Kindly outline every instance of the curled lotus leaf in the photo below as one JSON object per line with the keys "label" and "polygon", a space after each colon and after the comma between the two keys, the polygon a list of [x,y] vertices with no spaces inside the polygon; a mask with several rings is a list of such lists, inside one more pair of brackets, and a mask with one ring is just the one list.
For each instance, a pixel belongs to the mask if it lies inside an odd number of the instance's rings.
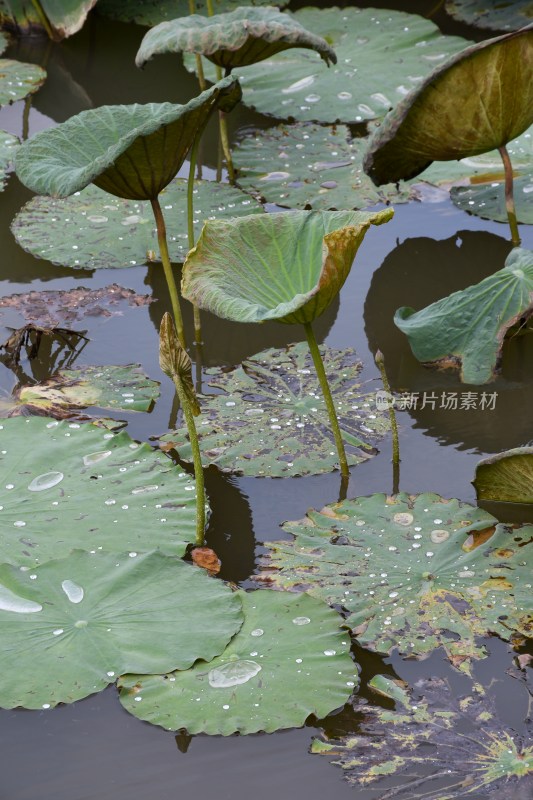
{"label": "curled lotus leaf", "polygon": [[395,797],[400,800],[423,797],[427,800],[457,800],[469,797],[494,799],[498,797],[522,799],[530,798],[533,787],[533,748],[527,744],[527,733],[531,731],[530,720],[523,734],[501,725],[493,692],[484,690],[479,684],[472,685],[469,694],[454,696],[447,681],[439,678],[417,680],[416,688],[406,690],[388,677],[379,675],[368,683],[371,689],[376,681],[384,688],[384,694],[395,701],[395,708],[391,710],[369,705],[362,700],[354,703],[355,710],[364,717],[360,730],[337,739],[314,739],[310,752],[335,757],[334,763],[343,769],[345,779],[354,786],[372,788],[376,800]]}
{"label": "curled lotus leaf", "polygon": [[[190,14],[190,7],[189,0],[99,0],[97,8],[98,13],[122,22],[134,22],[140,25],[152,27],[162,22],[172,20],[177,17],[185,17]],[[243,5],[243,0],[215,0],[214,4],[217,12],[229,12]],[[251,6],[285,6],[290,0],[251,0],[245,4]],[[195,0],[196,13],[208,15],[207,0]]]}
{"label": "curled lotus leaf", "polygon": [[533,122],[533,24],[521,30],[470,46],[437,68],[388,115],[372,137],[363,167],[377,184],[415,177],[434,161],[456,160],[476,155],[502,147],[525,131]]}
{"label": "curled lotus leaf", "polygon": [[[503,180],[464,187],[452,187],[451,194],[452,202],[459,208],[483,219],[487,219],[499,222],[507,222],[508,218],[505,201],[505,193]],[[533,169],[530,169],[527,175],[523,175],[514,179],[514,194],[517,222],[524,224],[533,224]]]}
{"label": "curled lotus leaf", "polygon": [[56,127],[39,132],[21,146],[17,152],[16,169],[19,180],[37,194],[66,197],[93,183],[113,195],[132,200],[147,200],[156,198],[175,176],[182,165],[197,135],[216,108],[229,110],[239,101],[241,94],[238,82],[231,78],[226,78],[185,104],[159,103],[107,106],[84,111]]}
{"label": "curled lotus leaf", "polygon": [[[299,343],[282,350],[268,349],[245,361],[231,372],[212,372],[208,377],[209,385],[220,393],[202,396],[198,435],[205,465],[213,463],[224,471],[247,475],[275,477],[315,474],[336,469],[338,459],[325,402],[317,386],[317,379],[307,343]],[[356,464],[369,459],[377,452],[374,445],[389,429],[389,417],[376,409],[373,395],[365,393],[358,378],[362,366],[352,350],[335,350],[322,346],[321,350],[338,417],[349,464]],[[184,426],[160,438],[164,442],[173,444],[182,460],[193,460],[187,430]]]}
{"label": "curled lotus leaf", "polygon": [[514,631],[530,636],[532,625],[530,597],[531,585],[526,546],[532,543],[533,526],[514,529],[500,524],[487,512],[456,500],[447,500],[435,494],[408,495],[402,492],[392,498],[380,493],[327,506],[319,512],[312,509],[302,521],[284,523],[283,529],[294,536],[294,541],[267,542],[269,552],[260,558],[259,582],[284,590],[305,591],[344,611],[347,625],[363,647],[387,654],[396,648],[404,657],[423,658],[441,645],[455,666],[468,670],[470,660],[484,657],[485,653],[477,638],[493,632],[508,641]]}
{"label": "curled lotus leaf", "polygon": [[40,66],[8,59],[0,59],[0,106],[4,106],[23,99],[27,96],[36,92],[44,82],[46,78],[46,72]]}
{"label": "curled lotus leaf", "polygon": [[530,0],[446,0],[445,8],[447,12],[458,21],[480,28],[495,31],[507,31],[519,29],[531,23],[533,15],[533,6]]}
{"label": "curled lotus leaf", "polygon": [[[103,548],[119,551],[143,552],[155,548],[168,555],[183,556],[188,544],[195,541],[195,487],[193,479],[161,453],[134,441],[124,432],[116,434],[90,423],[62,422],[45,417],[17,417],[1,421],[2,451],[0,455],[0,517],[1,521],[0,544],[3,561],[30,567],[50,559],[63,557],[76,547],[96,551]],[[28,442],[27,449],[21,447],[21,442]]]}
{"label": "curled lotus leaf", "polygon": [[320,212],[295,211],[290,214],[283,212],[207,222],[196,245],[187,256],[183,270],[182,295],[199,307],[208,310],[220,317],[240,322],[260,322],[272,320],[288,323],[308,323],[320,316],[339,292],[347,277],[358,249],[370,225],[378,225],[389,221],[393,215],[392,209],[374,212],[342,211]]}
{"label": "curled lotus leaf", "polygon": [[161,369],[175,384],[179,384],[192,412],[196,416],[200,414],[200,410],[192,376],[192,362],[186,350],[179,341],[173,319],[167,311],[163,317],[160,328],[159,362]]}
{"label": "curled lotus leaf", "polygon": [[491,456],[482,460],[477,464],[474,482],[478,500],[517,503],[533,503],[533,447],[516,448]]}
{"label": "curled lotus leaf", "polygon": [[505,335],[510,328],[528,318],[533,311],[533,251],[515,247],[505,261],[505,267],[477,284],[452,294],[419,311],[406,307],[398,308],[393,321],[407,336],[414,355],[421,362],[444,368],[460,368],[462,382],[479,385],[492,380],[500,364]]}
{"label": "curled lotus leaf", "polygon": [[308,31],[293,17],[273,7],[262,8],[240,7],[233,11],[208,17],[194,14],[189,16],[161,23],[153,28],[145,35],[136,57],[136,63],[140,68],[155,55],[170,52],[183,52],[201,54],[218,66],[229,69],[250,65],[271,57],[280,52],[293,48],[303,48],[316,51],[328,66],[330,61],[336,63],[337,59],[334,51],[324,39]]}
{"label": "curled lotus leaf", "polygon": [[[418,15],[385,9],[348,7],[341,10],[333,7],[328,9],[306,8],[296,11],[293,16],[303,27],[326,40],[334,50],[338,59],[337,66],[327,69],[316,52],[293,50],[280,53],[257,64],[235,69],[234,73],[242,84],[243,102],[264,114],[291,121],[308,121],[328,123],[355,123],[383,117],[437,65],[466,45],[466,40],[459,37],[442,35],[436,25]],[[193,72],[196,65],[194,54],[184,55],[184,65]],[[214,67],[207,65],[206,76],[214,80]]]}
{"label": "curled lotus leaf", "polygon": [[[38,30],[41,34],[45,29],[56,42],[72,35],[81,29],[90,10],[94,7],[96,0],[39,0],[40,14],[32,0],[0,0],[0,25],[6,27],[24,35],[33,34]],[[44,22],[41,13],[45,18]]]}
{"label": "curled lotus leaf", "polygon": [[14,154],[19,144],[19,139],[15,136],[4,131],[0,131],[0,191],[4,189],[6,183],[8,170],[12,163],[14,158]]}
{"label": "curled lotus leaf", "polygon": [[7,564],[0,565],[0,633],[4,647],[2,684],[0,688],[0,707],[49,708],[61,702],[72,702],[103,689],[124,672],[148,673],[189,668],[199,657],[208,661],[221,652],[241,626],[243,618],[240,599],[224,584],[209,577],[205,572],[182,561],[153,552],[141,554],[134,553],[86,552],[75,550],[71,555],[24,571]]}
{"label": "curled lotus leaf", "polygon": [[311,714],[321,717],[344,705],[358,683],[357,667],[350,657],[350,638],[340,630],[341,617],[324,603],[307,596],[259,590],[236,593],[242,602],[244,621],[242,628],[222,653],[209,663],[199,661],[190,669],[163,675],[124,675],[119,679],[120,699],[126,710],[143,720],[170,730],[185,728],[190,734],[202,733],[225,735],[236,733],[247,734],[302,726]]}
{"label": "curled lotus leaf", "polygon": [[362,160],[368,141],[364,138],[351,138],[347,126],[327,127],[302,123],[258,131],[244,138],[234,152],[234,162],[238,170],[238,183],[244,189],[280,206],[318,210],[335,209],[339,210],[360,209],[382,203],[400,203],[408,201],[412,196],[412,189],[404,184],[398,186],[391,184],[378,189],[363,171]]}
{"label": "curled lotus leaf", "polygon": [[[68,198],[60,199],[38,196],[31,199],[15,217],[11,229],[19,245],[36,257],[46,259],[57,265],[91,269],[128,267],[160,260],[160,256],[153,214],[149,203],[112,197],[96,186],[89,186]],[[264,212],[262,208],[252,197],[233,187],[213,181],[195,181],[193,193],[195,234],[197,238],[205,221],[226,216],[234,217]],[[183,262],[188,251],[187,218],[187,180],[175,179],[161,192],[159,199],[168,230],[168,246],[171,260],[176,263]]]}

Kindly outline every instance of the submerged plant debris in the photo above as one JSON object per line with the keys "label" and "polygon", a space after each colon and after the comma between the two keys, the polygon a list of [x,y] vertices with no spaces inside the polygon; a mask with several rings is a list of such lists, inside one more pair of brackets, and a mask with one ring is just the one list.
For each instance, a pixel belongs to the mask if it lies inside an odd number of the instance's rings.
{"label": "submerged plant debris", "polygon": [[[276,477],[315,474],[335,470],[338,460],[326,406],[320,391],[307,343],[298,343],[281,350],[269,349],[245,361],[232,371],[209,370],[208,375],[209,386],[224,393],[202,396],[198,432],[201,450],[206,463],[215,464],[224,471],[247,475]],[[390,429],[388,415],[376,409],[373,393],[364,391],[358,378],[362,365],[352,350],[334,350],[322,345],[321,349],[350,465],[357,464],[376,454],[375,444]],[[181,459],[188,461],[192,458],[185,425],[177,430],[161,437],[161,441],[176,448]]]}
{"label": "submerged plant debris", "polygon": [[477,462],[474,482],[478,500],[484,501],[488,500],[517,503],[533,503],[533,447],[523,447],[509,450],[489,457]]}

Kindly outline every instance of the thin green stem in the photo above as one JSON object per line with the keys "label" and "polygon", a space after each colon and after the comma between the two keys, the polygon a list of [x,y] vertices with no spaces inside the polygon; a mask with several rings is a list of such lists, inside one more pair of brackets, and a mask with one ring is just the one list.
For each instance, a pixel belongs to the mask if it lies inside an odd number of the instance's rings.
{"label": "thin green stem", "polygon": [[166,234],[166,226],[160,204],[157,197],[150,200],[156,223],[157,233],[161,259],[163,266],[168,288],[178,337],[182,346],[185,348],[186,346],[183,322],[178,292],[171,265],[168,249]]}
{"label": "thin green stem", "polygon": [[383,386],[389,397],[388,409],[392,433],[392,449],[393,471],[393,495],[398,494],[399,490],[400,468],[399,436],[396,416],[394,408],[393,398],[385,367],[385,360],[382,352],[378,350],[375,357],[376,364],[380,370]]}
{"label": "thin green stem", "polygon": [[191,446],[194,469],[196,492],[196,545],[200,547],[204,546],[205,530],[206,519],[205,514],[205,490],[203,468],[198,438],[193,414],[187,397],[181,385],[179,378],[175,378],[174,382],[187,427]]}
{"label": "thin green stem", "polygon": [[505,199],[506,207],[511,233],[512,242],[514,246],[519,246],[521,241],[518,229],[514,198],[513,183],[513,170],[510,158],[505,145],[499,148],[499,152],[503,162],[505,174]]}
{"label": "thin green stem", "polygon": [[[195,172],[197,159],[198,149],[201,137],[202,131],[198,131],[190,153],[190,165],[188,181],[187,200],[188,234],[188,245],[190,250],[195,246],[194,225],[194,206],[193,199]],[[200,345],[202,341],[201,325],[200,310],[194,303],[193,307],[195,338],[196,345]]]}
{"label": "thin green stem", "polygon": [[48,18],[41,4],[40,0],[31,0],[35,10],[39,18],[41,23],[45,29],[48,36],[51,40],[55,40],[57,38],[55,32],[52,27]]}
{"label": "thin green stem", "polygon": [[311,354],[328,412],[339,458],[340,471],[343,477],[349,477],[349,471],[347,459],[343,441],[333,400],[327,378],[323,362],[311,323],[304,323],[304,327]]}
{"label": "thin green stem", "polygon": [[[229,183],[235,185],[235,171],[230,148],[226,117],[225,113],[219,109],[219,124],[220,140],[228,173]],[[206,0],[207,12],[209,17],[214,16],[214,8],[212,0]],[[217,82],[221,80],[223,76],[222,69],[219,65],[216,65],[216,76]]]}
{"label": "thin green stem", "polygon": [[[202,92],[206,90],[206,84],[204,72],[202,59],[200,54],[195,54],[196,62],[196,70],[200,88]],[[189,0],[189,12],[192,16],[196,13],[195,0]]]}

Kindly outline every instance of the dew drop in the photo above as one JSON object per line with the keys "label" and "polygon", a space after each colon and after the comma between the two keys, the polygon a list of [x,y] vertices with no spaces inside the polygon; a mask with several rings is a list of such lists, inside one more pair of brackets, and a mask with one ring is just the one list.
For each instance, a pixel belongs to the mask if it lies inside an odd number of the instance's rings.
{"label": "dew drop", "polygon": [[450,536],[449,532],[443,529],[442,530],[436,529],[431,532],[430,537],[432,542],[438,544],[443,542],[447,540]]}
{"label": "dew drop", "polygon": [[332,656],[336,655],[336,651],[334,650],[324,650],[324,655],[328,656]]}
{"label": "dew drop", "polygon": [[293,619],[292,621],[294,624],[299,626],[308,624],[311,622],[310,618],[304,616],[300,616]]}
{"label": "dew drop", "polygon": [[256,637],[262,636],[264,634],[264,630],[260,628],[256,628],[258,629],[254,629],[251,633],[251,636]]}
{"label": "dew drop", "polygon": [[248,660],[231,661],[221,666],[213,668],[208,674],[208,679],[209,683],[212,688],[226,688],[243,684],[247,682],[261,671],[262,667],[254,661]]}
{"label": "dew drop", "polygon": [[63,590],[70,602],[77,604],[82,601],[84,596],[84,592],[83,588],[78,585],[70,580],[64,580],[61,585]]}
{"label": "dew drop", "polygon": [[64,478],[63,473],[56,471],[52,471],[40,475],[34,478],[27,487],[29,491],[36,492],[44,491],[58,485]]}
{"label": "dew drop", "polygon": [[338,99],[345,101],[352,99],[352,95],[350,92],[342,91],[337,94]]}
{"label": "dew drop", "polygon": [[300,91],[309,87],[314,83],[315,79],[315,75],[311,75],[301,79],[293,83],[287,87],[282,89],[282,94],[287,94],[294,93]]}
{"label": "dew drop", "polygon": [[399,512],[393,516],[393,520],[398,524],[405,526],[411,525],[414,520],[414,518],[412,514],[404,512]]}
{"label": "dew drop", "polygon": [[83,456],[83,462],[85,466],[90,466],[95,464],[109,457],[112,453],[112,451],[107,450],[93,453]]}
{"label": "dew drop", "polygon": [[15,613],[34,613],[42,611],[42,606],[38,603],[19,596],[6,587],[0,585],[0,611],[7,611]]}

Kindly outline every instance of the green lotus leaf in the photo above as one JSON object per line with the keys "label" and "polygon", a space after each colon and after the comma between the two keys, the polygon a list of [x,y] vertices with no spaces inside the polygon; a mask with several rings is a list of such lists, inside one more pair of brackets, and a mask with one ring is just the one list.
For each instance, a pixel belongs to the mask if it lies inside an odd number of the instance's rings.
{"label": "green lotus leaf", "polygon": [[[113,19],[125,22],[134,22],[141,25],[152,27],[162,22],[172,20],[177,17],[185,17],[190,13],[189,0],[99,0],[97,8],[98,12]],[[242,0],[214,0],[213,4],[216,12],[229,12],[244,4]],[[246,6],[277,6],[282,7],[287,4],[290,0],[251,0]],[[196,9],[199,14],[207,15],[208,11],[206,0],[195,0]]]}
{"label": "green lotus leaf", "polygon": [[462,382],[479,385],[493,379],[499,366],[505,335],[511,327],[530,316],[533,310],[533,251],[515,247],[506,260],[504,268],[475,285],[454,293],[419,311],[406,307],[398,308],[393,321],[407,336],[414,355],[421,362],[445,368],[460,368]]}
{"label": "green lotus leaf", "polygon": [[507,31],[519,29],[531,23],[533,16],[533,5],[531,0],[446,0],[445,8],[449,14],[459,21],[480,28],[498,31]]}
{"label": "green lotus leaf", "polygon": [[170,730],[184,728],[191,734],[200,733],[229,735],[237,732],[244,734],[302,726],[311,714],[323,717],[346,702],[358,682],[357,669],[351,658],[349,637],[338,629],[343,619],[325,604],[309,596],[266,591],[241,592],[237,595],[243,603],[244,625],[222,654],[209,663],[199,662],[191,669],[164,675],[125,675],[119,681],[121,702],[127,711],[144,720]]}
{"label": "green lotus leaf", "polygon": [[182,391],[188,402],[193,415],[196,416],[200,414],[200,410],[192,376],[192,362],[186,350],[180,343],[173,320],[168,312],[163,317],[160,328],[159,362],[161,369],[174,383],[179,382]]}
{"label": "green lotus leaf", "polygon": [[[232,371],[209,371],[208,382],[218,393],[201,397],[201,416],[198,432],[202,454],[206,464],[213,463],[224,471],[247,475],[276,477],[315,474],[334,470],[339,463],[325,402],[319,390],[311,356],[306,343],[300,343],[281,350],[269,349],[249,358]],[[376,409],[373,395],[363,392],[358,378],[362,367],[353,350],[334,350],[321,345],[321,352],[337,412],[349,463],[353,465],[368,459],[377,452],[373,446],[389,429],[389,417]],[[185,461],[193,460],[186,427],[160,437],[165,442],[171,442]]]}
{"label": "green lotus leaf", "polygon": [[46,24],[31,0],[0,0],[0,25],[11,28],[24,35],[35,33],[38,28],[40,33],[46,28],[54,40],[59,40],[72,35],[81,29],[89,12],[95,4],[97,0],[38,0],[46,20]]}
{"label": "green lotus leaf", "polygon": [[0,397],[0,417],[34,414],[63,419],[75,415],[79,410],[94,406],[105,409],[118,409],[130,411],[150,411],[159,394],[159,383],[148,378],[143,372],[138,363],[122,366],[90,366],[74,369],[61,370],[43,383],[18,387],[15,391],[13,397],[7,400]]}
{"label": "green lotus leaf", "polygon": [[74,548],[145,552],[155,548],[167,555],[182,556],[188,544],[195,541],[195,483],[180,467],[175,467],[167,457],[147,445],[135,442],[124,432],[114,434],[91,423],[60,422],[44,417],[18,417],[1,421],[2,450],[0,457],[0,496],[2,527],[0,534],[0,548],[3,560],[15,564],[31,566],[55,558],[62,558]]}
{"label": "green lotus leaf", "polygon": [[533,122],[533,24],[522,30],[470,46],[437,68],[387,116],[372,138],[364,162],[364,168],[377,184],[415,177],[434,161],[456,160],[476,155],[502,147],[525,131]]}
{"label": "green lotus leaf", "polygon": [[241,322],[261,322],[272,319],[287,323],[307,323],[320,316],[338,293],[347,278],[357,251],[370,225],[386,223],[393,215],[392,209],[370,213],[351,211],[313,212],[299,211],[250,216],[238,219],[207,221],[195,247],[188,253],[183,270],[182,295],[196,305],[221,317]]}
{"label": "green lotus leaf", "polygon": [[399,203],[408,201],[412,194],[410,188],[404,184],[400,187],[391,184],[378,190],[362,169],[362,159],[367,143],[366,139],[351,139],[347,126],[327,127],[310,124],[297,124],[258,131],[244,138],[234,153],[234,162],[238,170],[238,183],[244,189],[262,197],[267,201],[282,206],[319,210],[338,209],[359,209],[382,203]]}
{"label": "green lotus leaf", "polygon": [[[19,245],[34,256],[46,259],[56,264],[73,268],[120,268],[159,260],[160,256],[152,210],[148,202],[126,200],[112,197],[97,187],[89,186],[69,198],[57,200],[47,197],[38,196],[29,201],[16,216],[12,224],[12,231]],[[264,212],[262,208],[254,199],[233,187],[213,181],[196,181],[194,191],[194,225],[196,237],[200,235],[201,228],[206,220],[227,216],[233,217]],[[175,179],[161,193],[159,199],[167,223],[169,251],[172,262],[182,263],[188,251],[187,220],[187,180]]]}
{"label": "green lotus leaf", "polygon": [[[372,788],[377,800],[393,797],[403,800],[421,796],[429,800],[456,800],[473,797],[494,798],[499,797],[523,799],[530,797],[533,786],[533,749],[515,730],[503,726],[499,719],[496,699],[492,691],[485,692],[479,684],[472,685],[468,694],[454,696],[447,681],[439,678],[417,680],[416,688],[408,692],[401,690],[403,702],[397,702],[394,710],[369,705],[362,700],[355,703],[355,710],[362,720],[360,729],[339,739],[313,740],[311,752],[337,757],[334,763],[343,769],[345,779],[352,785]],[[391,686],[393,694],[398,687],[389,677],[376,676]],[[413,775],[417,775],[415,795]],[[530,720],[526,729],[531,730]]]}
{"label": "green lotus leaf", "polygon": [[16,167],[18,177],[29,188],[39,194],[66,197],[93,183],[111,194],[128,199],[146,200],[155,199],[161,190],[170,183],[182,165],[199,130],[203,128],[212,112],[217,107],[231,109],[240,100],[240,88],[238,82],[231,78],[224,79],[184,105],[168,103],[152,103],[145,105],[102,106],[82,112],[56,127],[39,132],[21,146],[17,152]]}
{"label": "green lotus leaf", "polygon": [[4,647],[0,707],[50,708],[61,702],[73,702],[104,688],[124,672],[148,673],[188,668],[199,658],[208,661],[220,653],[241,626],[243,618],[240,599],[224,584],[209,577],[204,571],[182,561],[153,552],[143,554],[98,552],[90,553],[77,550],[66,558],[53,560],[27,571],[5,564],[0,567],[0,635]]}
{"label": "green lotus leaf", "polygon": [[4,190],[6,183],[8,170],[13,161],[15,152],[19,145],[19,138],[4,131],[0,131],[0,191]]}
{"label": "green lotus leaf", "polygon": [[[437,65],[466,45],[463,38],[442,35],[435,25],[418,15],[384,9],[334,8],[327,9],[305,8],[292,15],[303,27],[326,40],[338,55],[338,65],[327,70],[316,53],[295,50],[279,54],[260,63],[235,70],[243,89],[243,102],[265,114],[292,121],[337,122],[354,123],[382,117],[425,77]],[[195,55],[186,55],[183,62],[192,72],[196,67]],[[214,80],[214,68],[207,65],[206,75]]]}
{"label": "green lotus leaf", "polygon": [[7,37],[4,33],[0,31],[0,55],[6,50],[9,45],[9,41]]}
{"label": "green lotus leaf", "polygon": [[[481,218],[501,222],[508,222],[508,217],[505,202],[505,192],[503,182],[498,181],[488,184],[483,184],[467,187],[453,187],[451,191],[452,202],[459,208]],[[533,224],[533,169],[528,174],[514,179],[514,193],[517,221],[524,224]]]}
{"label": "green lotus leaf", "polygon": [[336,63],[337,59],[334,51],[324,39],[311,33],[292,17],[273,7],[262,8],[240,7],[233,11],[208,17],[195,14],[161,23],[153,28],[145,35],[136,57],[136,63],[140,68],[155,55],[169,52],[178,53],[183,52],[201,54],[214,64],[229,70],[259,62],[283,51],[294,48],[303,48],[316,51],[328,66],[330,62]]}
{"label": "green lotus leaf", "polygon": [[39,66],[8,59],[0,59],[0,106],[4,106],[23,99],[27,96],[36,92],[44,82],[46,78],[46,72]]}
{"label": "green lotus leaf", "polygon": [[474,483],[476,490],[478,501],[489,501],[520,503],[533,503],[533,447],[524,447],[522,448],[515,448],[486,458],[477,463]]}
{"label": "green lotus leaf", "polygon": [[467,670],[469,660],[484,657],[484,650],[475,638],[494,632],[507,641],[515,630],[527,636],[531,629],[529,573],[525,546],[532,541],[533,525],[514,530],[500,524],[486,541],[498,521],[487,512],[456,500],[446,500],[435,494],[408,495],[401,493],[393,497],[377,494],[327,506],[321,512],[310,510],[304,520],[284,524],[284,530],[294,535],[294,541],[267,542],[270,552],[260,558],[259,581],[280,589],[305,591],[345,611],[347,624],[362,646],[386,654],[397,648],[400,654],[421,659],[442,645],[453,663]]}

